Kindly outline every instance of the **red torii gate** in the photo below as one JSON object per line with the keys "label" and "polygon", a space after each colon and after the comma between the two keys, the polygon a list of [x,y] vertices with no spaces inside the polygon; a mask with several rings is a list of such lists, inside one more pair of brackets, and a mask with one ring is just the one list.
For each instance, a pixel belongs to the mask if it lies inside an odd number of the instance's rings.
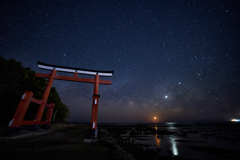
{"label": "red torii gate", "polygon": [[[9,127],[14,128],[16,128],[25,125],[33,125],[50,124],[53,112],[54,106],[54,104],[47,104],[48,97],[53,83],[53,79],[62,80],[90,83],[94,84],[93,97],[92,105],[91,122],[91,127],[96,138],[97,134],[97,120],[98,104],[100,96],[99,93],[99,84],[109,85],[113,83],[112,82],[108,80],[100,80],[100,76],[105,76],[112,77],[113,73],[113,71],[102,71],[85,69],[68,67],[53,65],[48,64],[40,62],[38,62],[38,67],[42,69],[50,70],[51,72],[50,74],[40,73],[36,73],[35,75],[36,77],[47,78],[49,79],[48,83],[41,100],[36,100],[38,99],[33,98],[33,93],[30,91],[26,91],[22,97],[18,105],[17,109],[13,118],[9,123]],[[28,121],[24,120],[24,117],[28,109],[31,102],[41,105],[38,109],[37,115],[33,121]],[[57,71],[64,72],[73,73],[73,76],[67,76],[57,75],[56,73]],[[93,78],[80,78],[79,79],[78,74],[82,74],[96,76]],[[41,121],[45,107],[45,105],[48,109],[47,111],[46,120],[45,121]]]}

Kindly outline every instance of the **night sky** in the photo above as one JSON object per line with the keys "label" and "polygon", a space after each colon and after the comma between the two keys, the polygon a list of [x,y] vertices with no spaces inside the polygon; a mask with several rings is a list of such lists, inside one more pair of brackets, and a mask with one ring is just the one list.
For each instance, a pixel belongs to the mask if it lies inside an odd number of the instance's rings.
{"label": "night sky", "polygon": [[[160,122],[167,121],[186,121],[227,120],[231,118],[240,118],[240,102],[239,98],[240,82],[240,57],[239,53],[240,47],[240,6],[237,0],[213,0],[209,1],[197,0],[113,0],[106,1],[100,0],[73,1],[69,0],[52,0],[30,1],[24,0],[20,1],[0,1],[0,55],[7,59],[13,58],[22,63],[25,67],[29,67],[38,72],[47,72],[37,68],[37,61],[58,65],[103,70],[114,70],[114,76],[108,79],[113,81],[112,85],[100,86],[99,121],[104,122],[151,122],[153,116],[157,116]],[[93,86],[89,84],[55,80],[54,85],[58,91],[62,100],[70,110],[69,120],[73,121],[86,122],[90,120],[91,106],[91,101]]]}

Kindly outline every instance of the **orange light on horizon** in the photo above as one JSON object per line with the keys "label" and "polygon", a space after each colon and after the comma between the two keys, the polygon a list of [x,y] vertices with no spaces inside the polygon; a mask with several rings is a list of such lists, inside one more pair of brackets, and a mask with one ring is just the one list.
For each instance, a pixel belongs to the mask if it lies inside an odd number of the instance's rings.
{"label": "orange light on horizon", "polygon": [[158,119],[157,116],[154,116],[153,119],[155,121]]}

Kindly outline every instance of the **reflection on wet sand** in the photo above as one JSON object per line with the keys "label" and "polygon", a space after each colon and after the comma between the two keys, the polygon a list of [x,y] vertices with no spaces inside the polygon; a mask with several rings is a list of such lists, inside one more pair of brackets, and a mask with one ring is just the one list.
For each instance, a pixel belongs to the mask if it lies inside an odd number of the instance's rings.
{"label": "reflection on wet sand", "polygon": [[172,136],[169,137],[172,148],[171,147],[172,153],[174,156],[178,156],[178,150],[176,140],[176,138]]}
{"label": "reflection on wet sand", "polygon": [[158,126],[156,125],[155,124],[154,128],[156,132],[154,136],[155,140],[156,147],[158,147],[159,149],[161,141],[159,137],[157,132],[158,130]]}
{"label": "reflection on wet sand", "polygon": [[240,145],[239,134],[240,130],[240,126],[238,123],[216,124],[182,124],[169,122],[167,123],[157,124],[129,126],[125,126],[120,129],[115,127],[112,131],[117,130],[112,133],[119,133],[121,130],[120,140],[119,140],[121,147],[134,154],[137,158],[144,159],[148,157],[155,159],[164,159],[167,157],[175,159],[193,159],[197,160],[206,159],[216,160],[229,159],[234,159],[231,157],[239,157],[239,148],[235,147]]}
{"label": "reflection on wet sand", "polygon": [[[170,137],[169,135],[169,140],[171,145],[171,149],[173,156],[178,156],[179,152],[178,154],[178,149],[176,139],[176,137],[172,135]],[[168,129],[169,131],[173,131],[174,129],[174,131],[178,129],[175,127],[175,123],[171,122],[169,122],[167,123]]]}

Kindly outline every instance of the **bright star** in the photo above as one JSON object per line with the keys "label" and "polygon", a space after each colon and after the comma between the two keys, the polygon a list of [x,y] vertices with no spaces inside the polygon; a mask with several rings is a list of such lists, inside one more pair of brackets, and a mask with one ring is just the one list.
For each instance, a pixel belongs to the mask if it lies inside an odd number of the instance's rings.
{"label": "bright star", "polygon": [[165,95],[164,98],[167,99],[168,99],[168,95]]}

